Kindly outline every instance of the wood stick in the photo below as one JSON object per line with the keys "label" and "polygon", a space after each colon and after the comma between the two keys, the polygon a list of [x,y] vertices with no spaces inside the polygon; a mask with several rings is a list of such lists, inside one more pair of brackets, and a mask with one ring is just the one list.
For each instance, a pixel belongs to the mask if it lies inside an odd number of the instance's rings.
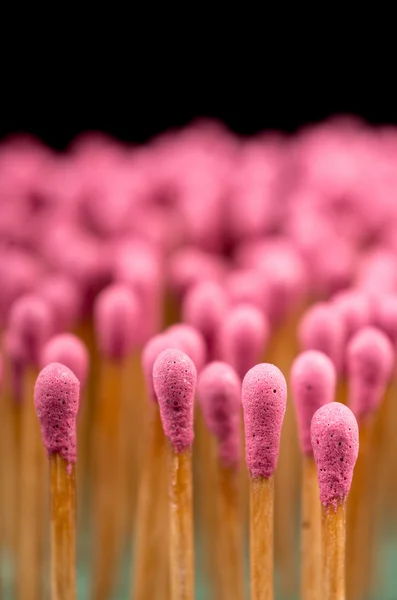
{"label": "wood stick", "polygon": [[274,552],[273,548],[274,536],[274,480],[273,476],[268,479],[261,477],[251,479],[250,484],[250,568],[251,590],[251,600],[273,600],[274,596]]}
{"label": "wood stick", "polygon": [[335,511],[332,507],[322,507],[322,568],[323,588],[321,598],[324,600],[345,600],[345,552],[346,530],[346,507],[344,502],[337,506]]}
{"label": "wood stick", "polygon": [[302,467],[302,497],[301,520],[301,600],[318,600],[321,596],[321,514],[320,505],[318,501],[318,487],[317,474],[315,462],[312,456],[304,456]]}
{"label": "wood stick", "polygon": [[75,466],[70,464],[57,453],[50,456],[50,500],[51,522],[51,600],[76,600],[76,499]]}

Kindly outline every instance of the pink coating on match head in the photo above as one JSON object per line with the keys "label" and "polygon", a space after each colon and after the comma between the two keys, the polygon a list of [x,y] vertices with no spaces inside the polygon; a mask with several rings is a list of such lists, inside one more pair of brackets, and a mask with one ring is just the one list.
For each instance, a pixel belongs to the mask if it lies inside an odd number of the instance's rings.
{"label": "pink coating on match head", "polygon": [[37,289],[37,293],[46,300],[53,310],[54,316],[54,322],[58,331],[66,331],[75,325],[81,313],[81,298],[76,284],[69,278],[60,274],[54,274],[41,281]]}
{"label": "pink coating on match head", "polygon": [[170,258],[168,277],[169,285],[172,291],[179,297],[183,297],[189,288],[200,281],[210,281],[208,280],[219,281],[225,275],[226,267],[224,263],[218,255],[212,254],[194,247],[186,247],[174,253]]}
{"label": "pink coating on match head", "polygon": [[28,294],[21,297],[15,301],[11,308],[9,316],[8,328],[12,336],[17,344],[20,352],[20,358],[24,361],[25,365],[30,364],[38,364],[43,346],[53,332],[54,323],[53,314],[50,307],[47,302],[36,294]]}
{"label": "pink coating on match head", "polygon": [[371,313],[371,305],[369,297],[363,293],[357,290],[346,290],[339,293],[332,298],[332,303],[342,318],[344,325],[346,340],[347,341],[360,329],[370,324],[372,316]]}
{"label": "pink coating on match head", "polygon": [[231,305],[246,304],[250,304],[255,306],[261,310],[265,310],[267,293],[266,280],[262,274],[258,270],[250,269],[240,269],[231,271],[226,280],[225,286]]}
{"label": "pink coating on match head", "polygon": [[359,446],[359,432],[356,419],[352,411],[344,405],[338,402],[332,402],[319,408],[313,416],[311,427],[311,435],[314,458],[316,463],[321,502],[327,508],[335,508],[345,501],[350,491],[354,467],[358,456]]}
{"label": "pink coating on match head", "polygon": [[43,440],[48,455],[59,454],[70,464],[76,462],[76,418],[78,413],[80,385],[78,379],[70,369],[59,363],[51,363],[41,370],[35,384],[34,393],[34,402],[37,415],[40,423]]}
{"label": "pink coating on match head", "polygon": [[345,335],[344,323],[339,313],[332,304],[323,302],[315,304],[308,309],[301,319],[298,328],[298,338],[300,347],[302,351],[311,350],[317,350],[327,355],[333,362],[337,371],[340,372],[343,362],[343,358]]}
{"label": "pink coating on match head", "polygon": [[0,326],[6,322],[10,308],[15,301],[24,294],[31,292],[34,288],[38,279],[40,268],[37,262],[24,252],[5,251],[1,253],[0,262],[0,279],[1,283],[0,290]]}
{"label": "pink coating on match head", "polygon": [[259,362],[262,354],[265,350],[270,334],[270,328],[268,320],[258,308],[248,305],[238,305],[227,312],[221,325],[219,331],[219,347],[220,353],[224,361],[232,365],[242,379],[250,368]]}
{"label": "pink coating on match head", "polygon": [[300,354],[294,361],[292,365],[290,379],[293,397],[296,410],[300,443],[303,454],[312,455],[312,448],[310,428],[312,418],[314,413],[322,406],[334,400],[336,383],[336,373],[334,365],[330,359],[323,353],[315,350],[309,350]]}
{"label": "pink coating on match head", "polygon": [[382,294],[374,300],[373,304],[374,314],[374,324],[387,334],[394,348],[397,348],[397,294],[392,294],[384,295]]}
{"label": "pink coating on match head", "polygon": [[229,304],[226,292],[221,285],[215,282],[207,281],[198,283],[189,290],[184,299],[182,307],[182,315],[185,322],[195,327],[203,336],[206,343],[209,361],[217,355],[217,337],[220,325],[223,319]]}
{"label": "pink coating on match head", "polygon": [[348,401],[350,407],[358,420],[375,411],[379,406],[386,391],[387,386],[391,376],[395,359],[393,348],[387,336],[382,331],[375,327],[368,326],[357,332],[351,339],[346,350],[346,362],[349,388]]}
{"label": "pink coating on match head", "polygon": [[193,361],[198,372],[200,372],[206,363],[206,347],[204,339],[200,332],[194,327],[185,323],[178,323],[169,327],[166,331],[166,333],[172,336],[177,341],[178,345],[177,347],[184,351]]}
{"label": "pink coating on match head", "polygon": [[197,372],[193,362],[185,353],[175,349],[170,349],[162,352],[156,359],[153,369],[153,382],[160,409],[160,414],[165,434],[178,454],[192,447],[194,438],[193,421],[194,398],[197,376]]}
{"label": "pink coating on match head", "polygon": [[233,367],[225,363],[216,361],[207,365],[200,374],[197,387],[197,394],[205,422],[208,428],[218,439],[219,447],[219,457],[222,464],[227,467],[237,467],[240,460],[240,437],[241,429],[240,425],[241,419],[241,381]]}
{"label": "pink coating on match head", "polygon": [[286,408],[287,390],[286,380],[280,370],[274,365],[267,363],[261,363],[250,369],[244,378],[242,385],[242,403],[244,415],[246,446],[246,460],[251,478],[260,477],[271,478],[277,466],[279,451],[281,431]]}
{"label": "pink coating on match head", "polygon": [[96,334],[101,352],[104,356],[116,360],[121,360],[129,355],[132,351],[138,336],[137,335],[140,325],[140,319],[139,308],[136,296],[127,286],[120,284],[114,284],[102,291],[97,298],[94,307],[94,319]]}
{"label": "pink coating on match head", "polygon": [[149,340],[145,345],[142,352],[142,367],[145,379],[146,387],[152,400],[157,402],[156,394],[155,394],[153,382],[153,370],[154,364],[158,356],[164,351],[170,349],[177,349],[186,352],[184,346],[177,337],[170,332],[166,332],[161,334],[156,335]]}
{"label": "pink coating on match head", "polygon": [[73,334],[67,333],[61,333],[51,338],[45,345],[41,353],[40,362],[41,369],[51,363],[59,363],[64,365],[70,369],[77,377],[82,387],[84,387],[87,381],[89,366],[89,358],[88,351],[83,341]]}

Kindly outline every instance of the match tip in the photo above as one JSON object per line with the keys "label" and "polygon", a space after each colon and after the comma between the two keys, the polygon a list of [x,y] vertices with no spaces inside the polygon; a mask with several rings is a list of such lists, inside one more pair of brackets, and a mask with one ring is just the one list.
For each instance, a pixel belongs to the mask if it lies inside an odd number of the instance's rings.
{"label": "match tip", "polygon": [[63,275],[53,275],[41,281],[37,291],[40,296],[46,300],[53,310],[55,323],[58,331],[65,331],[72,327],[77,321],[80,315],[81,309],[81,300],[79,291],[76,284],[69,278]]}
{"label": "match tip", "polygon": [[359,432],[356,418],[350,409],[341,403],[331,402],[318,409],[313,417],[311,425],[311,435],[313,452],[317,468],[318,480],[320,491],[320,500],[325,507],[334,509],[345,501],[350,491],[354,467],[357,459],[359,447]]}
{"label": "match tip", "polygon": [[37,294],[27,294],[17,299],[13,304],[10,311],[9,320],[9,330],[17,341],[21,351],[21,358],[28,364],[38,364],[42,347],[53,331],[53,315],[48,303]]}
{"label": "match tip", "polygon": [[281,430],[286,408],[287,390],[286,380],[281,372],[276,366],[266,363],[261,363],[250,369],[244,378],[242,385],[242,403],[243,407],[246,441],[246,461],[251,477],[260,477],[271,478],[276,468],[278,460]]}
{"label": "match tip", "polygon": [[157,400],[153,384],[153,370],[154,364],[158,356],[165,350],[172,349],[184,350],[183,344],[177,339],[177,336],[174,336],[170,333],[166,332],[153,336],[145,345],[142,352],[142,367],[145,379],[147,389],[152,400],[157,402]]}
{"label": "match tip", "polygon": [[116,360],[120,360],[126,357],[132,350],[136,339],[139,326],[139,310],[136,296],[130,288],[122,284],[113,284],[101,292],[97,298],[94,308],[94,319],[98,342],[101,352],[107,357]]}
{"label": "match tip", "polygon": [[346,358],[349,387],[349,405],[358,419],[360,419],[378,408],[383,396],[392,373],[395,358],[392,344],[386,334],[376,327],[368,326],[357,332],[351,339],[347,347]]}
{"label": "match tip", "polygon": [[204,339],[200,332],[194,327],[185,323],[177,323],[167,329],[166,333],[171,335],[176,341],[178,345],[173,347],[183,350],[193,361],[198,372],[200,372],[204,366],[206,361],[206,347]]}
{"label": "match tip", "polygon": [[41,353],[40,365],[43,368],[51,363],[59,363],[64,365],[70,369],[76,376],[80,382],[81,386],[84,387],[88,376],[89,364],[89,357],[87,349],[84,343],[76,335],[68,333],[62,333],[51,338],[45,345]]}
{"label": "match tip", "polygon": [[194,398],[197,376],[196,369],[193,362],[185,353],[175,349],[164,350],[157,358],[153,368],[153,377],[154,389],[158,400],[162,422],[165,434],[177,453],[181,453],[191,447],[194,438],[193,421]]}
{"label": "match tip", "polygon": [[324,302],[320,302],[315,304],[306,311],[299,324],[298,331],[298,337],[300,346],[303,351],[310,350],[317,350],[322,352],[330,358],[339,372],[343,363],[343,357],[345,334],[343,321],[340,315],[333,305]]}
{"label": "match tip", "polygon": [[291,385],[296,409],[300,442],[302,452],[307,455],[312,455],[312,447],[310,430],[311,422],[314,413],[322,406],[334,400],[336,381],[336,373],[335,368],[332,362],[324,353],[314,350],[310,350],[300,354],[293,362],[291,370]]}
{"label": "match tip", "polygon": [[43,441],[48,454],[59,454],[69,463],[76,463],[76,421],[79,405],[79,393],[80,385],[78,379],[70,369],[59,363],[51,363],[41,370],[37,378],[34,390],[34,402],[42,433]]}
{"label": "match tip", "polygon": [[216,437],[219,443],[219,458],[224,465],[233,467],[237,466],[240,459],[240,422],[241,392],[241,382],[236,372],[229,364],[216,361],[207,365],[200,374],[197,387],[197,393],[204,419],[208,428]]}

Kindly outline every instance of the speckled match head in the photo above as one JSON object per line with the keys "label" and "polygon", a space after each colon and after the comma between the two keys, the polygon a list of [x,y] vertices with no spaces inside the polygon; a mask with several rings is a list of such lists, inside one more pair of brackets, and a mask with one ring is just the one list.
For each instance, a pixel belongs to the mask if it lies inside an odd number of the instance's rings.
{"label": "speckled match head", "polygon": [[348,403],[358,420],[377,410],[386,391],[386,388],[392,373],[395,358],[393,348],[387,336],[380,330],[374,327],[369,326],[360,330],[351,338],[346,351],[346,360],[348,380]]}
{"label": "speckled match head", "polygon": [[89,358],[88,351],[83,341],[73,334],[67,333],[62,333],[53,337],[45,344],[41,353],[40,363],[41,369],[51,363],[59,363],[64,365],[70,369],[77,377],[82,388],[85,386],[87,380],[89,367]]}
{"label": "speckled match head", "polygon": [[265,349],[270,335],[270,328],[268,320],[262,312],[256,307],[249,305],[239,305],[229,310],[226,314],[219,330],[219,349],[221,357],[235,368],[239,376],[243,378],[249,369],[259,362]]}
{"label": "speckled match head", "polygon": [[166,333],[171,335],[175,338],[179,345],[177,347],[186,353],[193,361],[198,373],[202,370],[206,362],[206,347],[204,339],[200,332],[193,326],[183,323],[178,323],[173,325],[166,330]]}
{"label": "speckled match head", "polygon": [[208,428],[218,439],[219,447],[219,457],[222,464],[227,467],[237,467],[240,460],[240,425],[241,419],[240,415],[241,403],[241,382],[235,370],[228,364],[216,361],[207,365],[200,374],[197,387],[197,394],[205,422]]}
{"label": "speckled match head", "polygon": [[176,338],[178,337],[166,332],[152,337],[145,345],[142,352],[142,367],[146,385],[150,397],[153,401],[157,401],[157,400],[153,384],[153,366],[158,356],[164,351],[170,349],[176,349],[184,351],[184,345]]}
{"label": "speckled match head", "polygon": [[176,349],[164,350],[157,358],[153,368],[153,378],[154,388],[159,404],[161,418],[165,434],[177,453],[181,453],[191,448],[194,438],[193,421],[194,399],[197,376],[196,369],[192,360],[184,353]]}
{"label": "speckled match head", "polygon": [[314,458],[316,463],[321,503],[327,508],[335,508],[345,501],[350,491],[354,467],[358,456],[359,444],[359,433],[356,418],[349,408],[339,402],[331,402],[318,409],[313,417],[311,425],[311,434]]}
{"label": "speckled match head", "polygon": [[302,452],[306,455],[312,455],[312,448],[310,428],[312,418],[314,413],[322,406],[334,400],[336,381],[336,373],[335,368],[331,360],[324,353],[314,350],[310,350],[300,354],[294,361],[292,365],[290,381],[297,415],[299,439]]}
{"label": "speckled match head", "polygon": [[139,328],[139,306],[135,294],[127,286],[120,284],[114,284],[102,291],[97,298],[94,307],[94,323],[99,347],[103,355],[114,360],[121,360],[126,357],[132,352],[137,336],[137,332]]}
{"label": "speckled match head", "polygon": [[301,320],[298,327],[298,340],[302,351],[311,350],[317,350],[327,355],[333,362],[338,373],[340,372],[343,363],[343,359],[345,332],[343,321],[340,315],[330,303],[322,302],[315,304],[306,311]]}
{"label": "speckled match head", "polygon": [[78,413],[80,384],[77,378],[71,370],[59,363],[50,363],[39,373],[34,390],[34,402],[37,415],[39,420],[44,444],[48,454],[59,454],[70,464],[76,462],[76,418]]}
{"label": "speckled match head", "polygon": [[284,376],[276,366],[266,363],[261,363],[250,369],[244,378],[242,385],[242,403],[244,415],[246,446],[246,461],[251,478],[262,477],[269,479],[273,474],[277,466],[280,442],[281,430],[286,408],[287,388]]}
{"label": "speckled match head", "polygon": [[20,358],[24,361],[25,365],[32,364],[36,365],[39,364],[40,354],[44,344],[53,332],[53,315],[49,305],[42,298],[35,294],[28,294],[21,297],[15,301],[10,310],[8,328],[10,333],[20,349]]}

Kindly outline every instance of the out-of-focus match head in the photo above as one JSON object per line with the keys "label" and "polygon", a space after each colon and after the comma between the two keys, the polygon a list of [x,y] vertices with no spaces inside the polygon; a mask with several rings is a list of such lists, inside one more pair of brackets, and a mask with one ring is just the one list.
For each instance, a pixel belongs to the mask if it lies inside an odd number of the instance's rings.
{"label": "out-of-focus match head", "polygon": [[332,298],[332,303],[341,316],[344,326],[346,342],[360,329],[370,324],[372,316],[371,313],[371,303],[368,295],[358,290],[351,289],[340,292]]}
{"label": "out-of-focus match head", "polygon": [[346,351],[346,361],[348,380],[348,403],[358,420],[375,411],[379,406],[385,393],[389,381],[392,374],[395,357],[392,345],[388,337],[379,328],[369,326],[360,330],[351,338]]}
{"label": "out-of-focus match head", "polygon": [[359,432],[356,419],[352,411],[344,405],[337,402],[331,402],[318,409],[313,417],[311,425],[311,433],[313,452],[317,468],[318,480],[320,492],[320,500],[326,508],[336,508],[346,500],[350,490],[354,467],[358,456],[359,444]]}
{"label": "out-of-focus match head", "polygon": [[209,364],[205,367],[199,376],[197,388],[197,394],[205,422],[209,430],[216,436],[219,446],[219,459],[225,467],[237,467],[240,460],[240,425],[241,419],[240,415],[241,403],[241,381],[233,367],[226,363],[217,361]]}
{"label": "out-of-focus match head", "polygon": [[181,453],[191,448],[194,437],[193,423],[194,399],[197,376],[197,372],[193,362],[185,353],[175,349],[164,350],[157,358],[153,368],[153,380],[155,393],[159,404],[161,418],[165,434],[176,452]]}
{"label": "out-of-focus match head", "polygon": [[102,354],[107,357],[114,360],[121,360],[129,355],[133,350],[139,328],[140,311],[138,302],[133,291],[123,284],[113,284],[101,292],[97,298],[94,307],[94,322],[98,344]]}
{"label": "out-of-focus match head", "polygon": [[20,350],[20,356],[26,365],[31,364],[38,365],[40,358],[40,354],[44,344],[53,332],[53,314],[50,307],[46,301],[36,294],[27,294],[17,299],[12,306],[10,312],[8,326],[10,333]]}
{"label": "out-of-focus match head", "polygon": [[60,454],[64,460],[71,464],[76,462],[76,418],[78,413],[80,385],[78,379],[70,369],[59,363],[51,363],[41,370],[36,381],[34,392],[34,402],[36,411],[40,424],[44,445],[49,455]]}
{"label": "out-of-focus match head", "polygon": [[251,368],[245,376],[242,385],[242,402],[244,418],[246,445],[246,461],[251,478],[263,477],[268,479],[273,475],[277,465],[279,452],[281,430],[286,408],[287,390],[286,380],[281,372],[276,366],[266,363],[262,363]]}
{"label": "out-of-focus match head", "polygon": [[54,315],[54,324],[58,331],[67,331],[76,324],[81,313],[82,305],[82,300],[76,283],[66,276],[59,274],[54,274],[43,279],[40,283],[37,292],[42,298],[44,298],[51,307]]}
{"label": "out-of-focus match head", "polygon": [[199,374],[206,362],[206,347],[204,339],[200,332],[194,327],[185,323],[178,323],[169,327],[165,332],[175,338],[179,345],[177,347],[186,353],[193,361]]}
{"label": "out-of-focus match head", "polygon": [[313,415],[320,407],[334,400],[336,383],[336,373],[334,365],[330,359],[323,353],[315,350],[309,350],[300,354],[294,361],[292,365],[290,381],[296,410],[300,443],[303,454],[308,455],[312,455],[312,448],[310,428]]}
{"label": "out-of-focus match head", "polygon": [[150,398],[154,401],[158,401],[157,400],[153,384],[153,370],[154,364],[158,356],[164,351],[170,349],[176,349],[184,351],[184,346],[177,338],[177,336],[173,336],[172,333],[165,332],[154,336],[145,344],[142,354],[142,367],[145,379],[146,387],[149,393]]}
{"label": "out-of-focus match head", "polygon": [[59,363],[64,365],[70,369],[77,377],[83,389],[87,380],[89,368],[89,356],[88,351],[83,341],[75,335],[70,333],[61,333],[49,339],[47,343],[45,344],[41,353],[40,363],[41,369],[51,363]]}

